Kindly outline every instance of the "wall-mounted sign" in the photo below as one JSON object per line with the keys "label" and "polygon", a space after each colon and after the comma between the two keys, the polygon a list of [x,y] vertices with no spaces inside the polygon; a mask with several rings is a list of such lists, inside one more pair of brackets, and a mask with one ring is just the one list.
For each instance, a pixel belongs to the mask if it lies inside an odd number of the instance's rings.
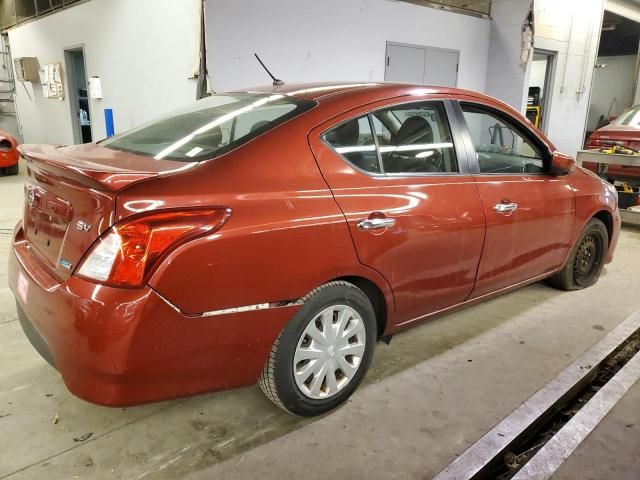
{"label": "wall-mounted sign", "polygon": [[64,89],[62,81],[62,71],[60,62],[53,64],[48,64],[41,68],[39,72],[42,86],[43,96],[46,98],[56,98],[60,100],[64,100]]}
{"label": "wall-mounted sign", "polygon": [[101,81],[100,77],[96,76],[89,77],[89,94],[90,98],[95,99],[101,99],[103,98],[102,94]]}

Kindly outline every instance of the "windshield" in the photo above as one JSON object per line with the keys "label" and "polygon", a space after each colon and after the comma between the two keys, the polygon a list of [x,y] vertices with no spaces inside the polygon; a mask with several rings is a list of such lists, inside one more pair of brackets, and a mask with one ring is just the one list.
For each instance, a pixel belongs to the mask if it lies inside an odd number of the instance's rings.
{"label": "windshield", "polygon": [[636,126],[640,124],[640,104],[630,109],[615,119],[612,123],[614,125],[625,125]]}
{"label": "windshield", "polygon": [[241,145],[261,134],[315,106],[315,102],[279,94],[234,93],[230,94],[215,95],[201,100],[165,116],[103,141],[101,145],[108,148],[161,159],[196,162],[216,157]]}

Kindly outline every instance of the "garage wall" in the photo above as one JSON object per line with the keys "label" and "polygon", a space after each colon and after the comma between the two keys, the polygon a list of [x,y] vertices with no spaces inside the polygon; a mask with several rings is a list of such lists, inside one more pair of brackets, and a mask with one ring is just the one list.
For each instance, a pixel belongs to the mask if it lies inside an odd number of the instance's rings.
{"label": "garage wall", "polygon": [[[9,31],[13,57],[36,56],[41,64],[64,62],[64,49],[84,45],[87,76],[99,75],[102,80],[103,100],[91,100],[90,108],[94,141],[105,137],[104,108],[113,108],[116,131],[121,131],[195,99],[195,80],[189,80],[197,63],[199,22],[198,0],[93,0],[15,28]],[[40,83],[17,83],[17,103],[25,143],[73,143],[73,138],[68,86],[65,75],[65,101],[43,98]]]}
{"label": "garage wall", "polygon": [[614,99],[616,100],[611,109],[611,115],[617,116],[633,105],[633,96],[634,80],[636,69],[636,55],[631,55],[619,56],[598,57],[597,64],[606,64],[606,68],[599,68],[595,70],[588,121],[587,130],[591,131],[595,130],[600,115],[607,115]]}
{"label": "garage wall", "polygon": [[536,0],[534,4],[535,26],[535,47],[558,53],[552,82],[548,116],[547,134],[559,150],[574,156],[584,143],[584,135],[593,73],[602,18],[604,0]]}
{"label": "garage wall", "polygon": [[214,88],[219,91],[269,83],[269,79],[252,56],[256,50],[276,76],[288,82],[346,80],[380,81],[384,79],[386,42],[390,41],[460,50],[458,87],[484,91],[485,86],[490,27],[490,20],[478,18],[390,0],[279,0],[260,2],[249,0],[208,0],[207,7],[208,54],[209,68]]}
{"label": "garage wall", "polygon": [[521,63],[522,39],[522,33],[523,25],[531,7],[532,0],[493,0],[491,9],[492,21],[488,63],[487,82],[486,93],[503,101],[519,111],[524,113],[526,106],[526,92],[528,84],[525,80],[527,72],[527,62]]}

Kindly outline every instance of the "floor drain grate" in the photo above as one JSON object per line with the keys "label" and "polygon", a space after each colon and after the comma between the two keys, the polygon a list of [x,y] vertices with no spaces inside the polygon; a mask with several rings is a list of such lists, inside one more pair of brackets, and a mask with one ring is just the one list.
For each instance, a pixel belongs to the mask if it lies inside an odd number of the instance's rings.
{"label": "floor drain grate", "polygon": [[[567,401],[555,407],[553,412],[543,421],[533,425],[521,440],[512,445],[504,455],[493,460],[483,470],[472,478],[477,479],[488,478],[500,480],[507,480],[515,476],[520,469],[598,392],[627,363],[640,351],[640,329],[630,336],[595,368],[584,385]],[[584,367],[589,369],[593,367],[589,365]]]}

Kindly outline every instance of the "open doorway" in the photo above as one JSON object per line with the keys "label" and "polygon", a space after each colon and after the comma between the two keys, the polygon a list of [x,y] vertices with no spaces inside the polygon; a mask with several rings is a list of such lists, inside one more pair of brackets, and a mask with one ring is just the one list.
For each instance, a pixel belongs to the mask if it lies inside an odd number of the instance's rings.
{"label": "open doorway", "polygon": [[[640,101],[637,85],[640,33],[640,23],[605,10],[602,27],[597,59],[595,66],[586,131],[587,140],[593,132],[607,126]],[[632,126],[620,128],[627,131],[621,136],[617,131],[615,135],[611,125],[611,139],[622,142],[629,139],[628,133],[633,130]],[[635,125],[637,141],[640,146],[640,125]]]}
{"label": "open doorway", "polygon": [[534,125],[542,131],[546,132],[547,121],[546,117],[549,110],[549,105],[551,94],[553,71],[556,56],[555,52],[535,49],[531,66],[529,81],[528,97],[526,113],[527,117]]}
{"label": "open doorway", "polygon": [[75,144],[86,143],[90,143],[92,140],[91,119],[90,115],[86,71],[85,66],[84,49],[81,47],[65,50],[65,61],[67,73],[69,89],[69,94],[74,140]]}

